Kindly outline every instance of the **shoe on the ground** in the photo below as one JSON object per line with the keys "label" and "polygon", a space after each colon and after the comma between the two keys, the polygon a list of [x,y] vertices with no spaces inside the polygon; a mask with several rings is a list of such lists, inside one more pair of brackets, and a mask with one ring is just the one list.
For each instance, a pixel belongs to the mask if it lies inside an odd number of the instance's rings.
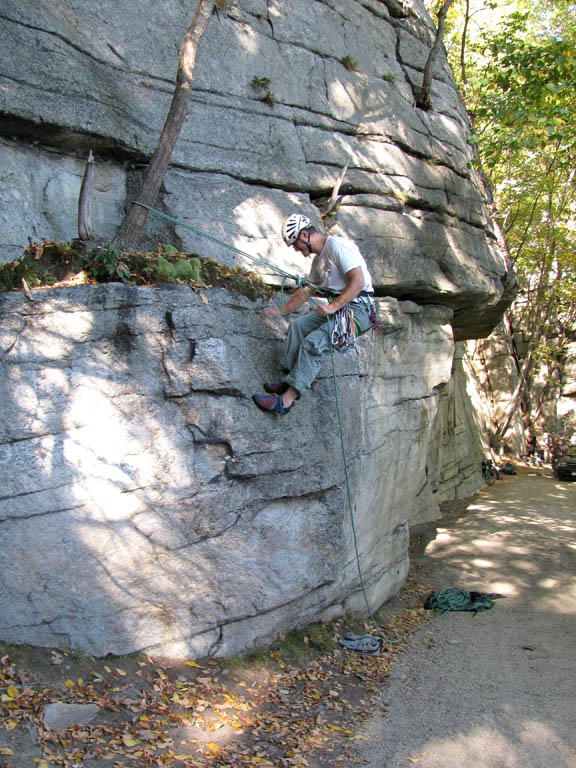
{"label": "shoe on the ground", "polygon": [[284,394],[287,390],[289,385],[284,382],[278,382],[280,383],[272,384],[264,383],[263,388],[267,393],[280,395]]}
{"label": "shoe on the ground", "polygon": [[374,637],[370,635],[357,636],[351,633],[345,633],[345,641],[340,641],[340,645],[349,650],[366,654],[377,654],[382,645],[382,638]]}
{"label": "shoe on the ground", "polygon": [[286,407],[283,405],[281,396],[273,394],[266,394],[264,395],[256,395],[252,396],[254,403],[262,410],[269,412],[276,413],[280,415],[285,415],[293,406],[293,405]]}

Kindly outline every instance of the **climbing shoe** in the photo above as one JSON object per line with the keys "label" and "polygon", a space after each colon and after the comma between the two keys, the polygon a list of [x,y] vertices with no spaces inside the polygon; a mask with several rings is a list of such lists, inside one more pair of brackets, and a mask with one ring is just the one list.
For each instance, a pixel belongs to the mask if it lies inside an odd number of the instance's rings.
{"label": "climbing shoe", "polygon": [[351,633],[346,633],[345,636],[346,640],[340,641],[341,646],[349,650],[365,654],[377,654],[381,647],[383,642],[381,638],[375,637],[368,635],[357,636]]}
{"label": "climbing shoe", "polygon": [[[273,394],[282,395],[288,390],[289,386],[286,382],[279,382],[275,384],[269,384],[265,382],[263,386],[266,392]],[[298,401],[301,397],[301,393],[297,392],[296,398]]]}
{"label": "climbing shoe", "polygon": [[283,405],[281,396],[273,394],[267,394],[263,395],[256,395],[252,396],[254,403],[262,410],[279,414],[280,415],[285,415],[293,406],[293,405],[286,407]]}
{"label": "climbing shoe", "polygon": [[288,388],[288,384],[284,382],[278,382],[280,383],[272,384],[264,383],[263,387],[267,393],[281,395],[285,393]]}

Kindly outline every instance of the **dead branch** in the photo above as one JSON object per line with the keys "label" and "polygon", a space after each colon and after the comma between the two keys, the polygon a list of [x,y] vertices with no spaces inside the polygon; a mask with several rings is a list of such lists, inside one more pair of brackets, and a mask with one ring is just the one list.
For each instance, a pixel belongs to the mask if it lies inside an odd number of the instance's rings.
{"label": "dead branch", "polygon": [[327,217],[330,213],[336,206],[339,201],[339,194],[340,188],[346,173],[349,166],[349,162],[347,162],[345,166],[342,170],[337,179],[330,197],[326,207],[322,214],[323,217]]}
{"label": "dead branch", "polygon": [[80,192],[78,208],[78,235],[80,240],[89,240],[93,237],[92,224],[92,204],[94,189],[95,169],[93,151],[90,149],[87,161]]}

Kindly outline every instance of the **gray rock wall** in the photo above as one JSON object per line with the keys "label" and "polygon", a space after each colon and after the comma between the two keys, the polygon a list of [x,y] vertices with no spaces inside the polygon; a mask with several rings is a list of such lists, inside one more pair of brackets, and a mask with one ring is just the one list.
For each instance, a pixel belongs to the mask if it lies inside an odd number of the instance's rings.
{"label": "gray rock wall", "polygon": [[[468,121],[443,53],[438,59],[433,86],[434,111],[416,110],[412,86],[419,86],[435,29],[419,0],[401,4],[376,0],[287,0],[281,4],[264,0],[240,0],[227,11],[215,14],[200,45],[188,115],[157,205],[168,214],[292,272],[295,266],[278,238],[280,223],[295,208],[321,223],[315,203],[329,194],[341,169],[348,163],[339,215],[332,224],[334,232],[345,232],[357,241],[369,262],[380,293],[423,303],[439,303],[453,308],[456,338],[475,338],[488,334],[513,296],[516,282],[499,251],[473,162]],[[169,108],[180,44],[192,9],[174,0],[159,5],[151,0],[98,4],[98,8],[72,0],[40,0],[32,5],[6,0],[0,13],[3,41],[0,73],[0,134],[4,137],[0,159],[0,259],[16,258],[29,238],[70,239],[76,235],[76,204],[86,153],[93,148],[98,160],[95,225],[101,237],[112,238],[122,218],[123,203],[134,193],[141,168],[152,152]],[[223,260],[243,261],[186,229],[152,219],[144,245],[155,247],[159,240]],[[268,78],[273,105],[262,100],[267,89],[253,86],[254,78]],[[348,70],[341,61],[348,57],[356,62],[357,70]]]}
{"label": "gray rock wall", "polygon": [[[499,465],[502,452],[520,455],[523,451],[523,425],[518,413],[514,413],[504,441],[495,439],[497,429],[503,421],[510,396],[517,382],[517,373],[512,365],[505,329],[501,326],[488,340],[460,342],[455,346],[451,381],[441,394],[433,430],[434,438],[430,446],[427,464],[429,481],[428,492],[432,494],[437,505],[471,496],[482,486],[481,463],[484,458],[491,458]],[[433,520],[437,513],[433,503],[425,509],[420,508],[410,521],[412,526]]]}
{"label": "gray rock wall", "polygon": [[[1,639],[105,654],[144,649],[191,656],[235,654],[305,622],[365,608],[358,576],[328,360],[315,389],[282,421],[257,411],[249,398],[274,371],[285,327],[261,322],[258,304],[212,288],[198,294],[183,286],[144,289],[116,285],[35,291],[33,304],[20,294],[0,296],[0,477]],[[280,222],[295,209],[322,225],[317,205],[347,162],[341,206],[328,226],[357,240],[370,265],[380,298],[381,333],[360,342],[361,354],[336,357],[337,378],[361,564],[373,610],[398,589],[406,573],[409,526],[437,517],[441,500],[469,495],[479,487],[485,422],[474,417],[465,364],[454,363],[455,341],[486,336],[515,292],[515,278],[498,248],[470,151],[468,122],[445,59],[439,58],[433,86],[434,112],[416,110],[412,87],[419,84],[435,29],[420,3],[371,0],[241,0],[213,17],[201,44],[188,116],[157,202],[158,209],[293,274],[303,274],[303,262],[280,242]],[[112,240],[162,127],[171,97],[179,47],[192,10],[176,0],[87,4],[72,0],[40,0],[32,5],[5,0],[0,11],[0,262],[18,257],[29,239],[68,240],[76,235],[76,205],[87,152],[96,152],[95,230]],[[169,243],[235,265],[254,268],[254,263],[165,220],[151,216],[142,246]],[[252,80],[268,77],[273,106]],[[279,280],[267,267],[258,266],[270,282]],[[341,61],[354,58],[359,69],[351,71]]]}
{"label": "gray rock wall", "polygon": [[[184,286],[149,288],[106,286],[38,290],[33,303],[19,293],[0,295],[0,399],[3,415],[0,438],[0,640],[76,649],[99,655],[138,650],[195,657],[239,653],[309,621],[366,609],[359,583],[330,359],[326,360],[318,382],[283,419],[257,410],[250,399],[264,380],[274,378],[285,325],[261,321],[259,304],[215,288],[196,293]],[[372,611],[398,590],[407,573],[409,522],[438,514],[426,467],[439,399],[450,380],[453,348],[449,309],[390,300],[379,302],[381,331],[358,341],[359,353],[336,354],[334,362],[360,562]]]}

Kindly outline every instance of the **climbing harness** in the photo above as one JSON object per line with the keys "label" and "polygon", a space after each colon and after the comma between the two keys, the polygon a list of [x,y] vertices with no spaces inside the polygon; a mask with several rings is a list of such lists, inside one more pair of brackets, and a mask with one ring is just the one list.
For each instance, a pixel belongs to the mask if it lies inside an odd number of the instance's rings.
{"label": "climbing harness", "polygon": [[[332,317],[333,325],[331,336],[332,345],[340,352],[346,352],[355,347],[357,338],[370,331],[372,339],[377,328],[377,314],[376,305],[371,292],[362,292],[356,298],[336,312]],[[369,316],[370,324],[368,328],[364,329],[358,319],[354,314],[354,307],[360,303],[367,303],[369,306]]]}
{"label": "climbing harness", "polygon": [[378,326],[377,323],[377,311],[376,304],[373,298],[370,298],[370,314],[369,314],[371,325],[370,327],[372,332],[372,339]]}

